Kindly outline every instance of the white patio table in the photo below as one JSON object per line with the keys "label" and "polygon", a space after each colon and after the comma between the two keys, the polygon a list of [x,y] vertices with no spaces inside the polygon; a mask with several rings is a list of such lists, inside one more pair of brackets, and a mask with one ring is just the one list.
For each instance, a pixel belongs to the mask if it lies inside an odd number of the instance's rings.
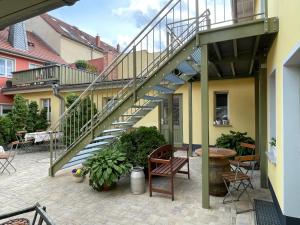
{"label": "white patio table", "polygon": [[[31,139],[34,138],[34,143],[39,143],[45,141],[50,141],[50,133],[46,131],[42,131],[44,132],[40,132],[26,133],[25,135],[25,139],[26,141]],[[57,139],[61,137],[62,137],[62,132],[58,132],[60,133],[57,133],[53,136]]]}

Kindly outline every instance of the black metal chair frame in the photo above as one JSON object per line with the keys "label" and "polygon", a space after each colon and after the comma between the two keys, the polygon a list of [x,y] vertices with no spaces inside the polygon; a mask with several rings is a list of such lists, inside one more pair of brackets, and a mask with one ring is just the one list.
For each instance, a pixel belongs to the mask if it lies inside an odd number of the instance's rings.
{"label": "black metal chair frame", "polygon": [[43,207],[38,203],[37,202],[34,206],[6,214],[0,215],[0,220],[6,219],[17,216],[27,213],[36,211],[35,212],[33,219],[31,223],[33,225],[40,225],[44,224],[49,225],[55,225],[54,223],[49,217],[46,213],[46,208],[44,205]]}

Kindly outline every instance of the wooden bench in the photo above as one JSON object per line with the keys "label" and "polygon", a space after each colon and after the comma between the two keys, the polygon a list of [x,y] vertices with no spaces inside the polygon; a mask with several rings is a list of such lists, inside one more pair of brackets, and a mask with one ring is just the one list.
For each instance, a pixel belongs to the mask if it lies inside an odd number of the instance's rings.
{"label": "wooden bench", "polygon": [[[163,145],[152,152],[148,157],[149,182],[149,187],[150,197],[152,197],[152,192],[156,192],[171,195],[173,202],[174,198],[174,184],[173,180],[176,173],[180,173],[187,174],[190,180],[189,167],[188,147],[176,148],[172,147],[172,145]],[[171,186],[170,188],[171,190],[160,189],[152,186],[152,176],[159,176],[170,177]],[[186,151],[188,157],[174,157],[174,151],[178,150]],[[179,170],[187,163],[187,171],[183,171]]]}

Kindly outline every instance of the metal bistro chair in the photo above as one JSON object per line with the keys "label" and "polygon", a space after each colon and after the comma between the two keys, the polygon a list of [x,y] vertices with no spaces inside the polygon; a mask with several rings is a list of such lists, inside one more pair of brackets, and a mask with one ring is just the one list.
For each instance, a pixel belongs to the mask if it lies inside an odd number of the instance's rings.
{"label": "metal bistro chair", "polygon": [[250,186],[253,190],[254,188],[251,181],[252,181],[254,172],[255,165],[259,162],[259,156],[257,155],[255,155],[255,144],[241,143],[240,146],[245,148],[251,151],[251,153],[250,155],[240,156],[235,157],[235,159],[233,160],[229,160],[232,172],[237,170],[242,173],[244,173],[250,176]]}
{"label": "metal bistro chair", "polygon": [[25,137],[26,131],[18,131],[16,134],[17,141],[19,141],[19,145],[20,149],[26,151],[24,152],[28,152],[29,151],[31,146],[34,142],[34,138],[31,138],[27,140],[25,140]]}
{"label": "metal bistro chair", "polygon": [[[13,168],[16,173],[16,168],[13,166],[12,161],[14,160],[17,150],[19,142],[17,141],[10,143],[11,147],[10,151],[2,153],[0,153],[0,174],[4,173],[4,171],[7,171],[10,175],[10,172],[8,168],[9,167]],[[3,160],[4,162],[4,163],[2,162]]]}
{"label": "metal bistro chair", "polygon": [[[46,211],[46,207],[42,207],[38,202],[34,206],[17,211],[1,215],[0,216],[0,220],[6,219],[10,219],[10,220],[0,224],[1,225],[21,224],[24,225],[40,225],[44,224],[49,225],[55,225],[51,218],[47,215]],[[28,213],[33,212],[34,212],[34,213],[31,224],[29,219],[22,217],[24,218],[15,218],[13,219],[12,217],[27,215],[28,217]]]}

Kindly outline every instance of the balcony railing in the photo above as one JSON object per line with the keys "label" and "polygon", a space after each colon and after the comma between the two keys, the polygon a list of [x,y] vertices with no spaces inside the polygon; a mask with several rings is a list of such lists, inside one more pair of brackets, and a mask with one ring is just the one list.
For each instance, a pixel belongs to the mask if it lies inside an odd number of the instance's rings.
{"label": "balcony railing", "polygon": [[77,69],[64,65],[50,65],[52,66],[47,66],[33,69],[15,72],[13,73],[12,84],[14,86],[25,86],[38,85],[56,83],[62,85],[88,84],[89,84],[97,78],[98,74],[92,73],[82,70]]}

